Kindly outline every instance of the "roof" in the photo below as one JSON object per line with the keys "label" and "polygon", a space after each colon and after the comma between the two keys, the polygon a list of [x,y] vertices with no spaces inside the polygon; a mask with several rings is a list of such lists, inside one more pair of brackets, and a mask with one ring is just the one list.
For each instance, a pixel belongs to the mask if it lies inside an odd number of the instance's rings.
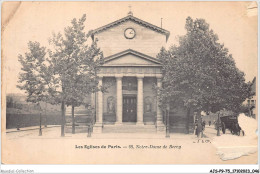
{"label": "roof", "polygon": [[253,84],[251,88],[252,89],[252,93],[253,91],[255,96],[256,94],[256,77],[254,77],[254,79],[252,81]]}
{"label": "roof", "polygon": [[137,51],[130,49],[126,49],[128,50],[123,51],[107,57],[105,58],[104,59],[105,63],[110,61],[121,57],[128,54],[131,54],[141,58],[152,62],[156,64],[158,64],[158,66],[161,66],[161,64],[159,60],[150,56],[144,54]]}
{"label": "roof", "polygon": [[93,38],[95,34],[102,32],[110,28],[118,25],[124,22],[128,21],[132,21],[147,28],[151,29],[157,32],[165,35],[166,37],[166,41],[167,41],[170,35],[170,32],[164,29],[147,22],[144,21],[140,19],[133,16],[133,15],[129,15],[125,17],[113,22],[103,26],[96,29],[92,32],[92,38]]}

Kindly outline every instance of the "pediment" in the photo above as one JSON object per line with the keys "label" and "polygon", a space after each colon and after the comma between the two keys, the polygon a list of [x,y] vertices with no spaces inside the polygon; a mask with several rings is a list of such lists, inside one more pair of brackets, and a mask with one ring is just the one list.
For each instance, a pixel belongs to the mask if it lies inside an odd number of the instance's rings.
{"label": "pediment", "polygon": [[150,23],[144,21],[138,18],[133,16],[134,15],[129,15],[125,17],[113,22],[106,25],[98,28],[94,30],[93,29],[92,35],[92,39],[93,39],[95,34],[102,32],[110,28],[112,28],[123,23],[127,21],[131,21],[137,24],[145,27],[155,31],[162,34],[166,36],[166,41],[168,40],[170,33],[170,32],[160,27],[154,25]]}
{"label": "pediment", "polygon": [[102,66],[160,66],[161,64],[158,60],[154,58],[143,54],[133,50],[129,49],[120,53],[105,58],[105,64]]}

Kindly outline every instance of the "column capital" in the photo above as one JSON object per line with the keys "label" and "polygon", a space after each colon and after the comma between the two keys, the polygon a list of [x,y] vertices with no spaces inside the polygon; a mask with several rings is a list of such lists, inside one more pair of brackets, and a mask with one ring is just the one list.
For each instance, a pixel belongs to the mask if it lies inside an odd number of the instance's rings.
{"label": "column capital", "polygon": [[144,75],[136,75],[137,79],[143,79],[144,77]]}
{"label": "column capital", "polygon": [[103,79],[103,75],[97,75],[98,79]]}
{"label": "column capital", "polygon": [[156,74],[156,78],[159,79],[163,78],[162,77],[162,74]]}
{"label": "column capital", "polygon": [[116,79],[122,79],[123,77],[123,75],[117,74],[115,76]]}

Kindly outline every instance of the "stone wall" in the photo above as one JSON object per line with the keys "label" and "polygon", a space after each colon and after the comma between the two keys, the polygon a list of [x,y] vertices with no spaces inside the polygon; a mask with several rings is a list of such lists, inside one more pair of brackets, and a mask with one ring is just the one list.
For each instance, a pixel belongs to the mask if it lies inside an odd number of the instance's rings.
{"label": "stone wall", "polygon": [[116,107],[117,92],[116,81],[115,77],[104,77],[103,80],[103,84],[106,88],[107,86],[106,92],[103,93],[103,121],[106,122],[115,122],[116,120],[116,113],[117,105]]}
{"label": "stone wall", "polygon": [[[96,34],[95,36],[98,40],[98,45],[101,49],[102,50],[105,57],[121,52],[128,49],[132,49],[134,50],[150,56],[155,57],[159,53],[161,48],[166,45],[166,36],[147,28],[135,23],[131,21],[126,21],[119,25],[108,29],[102,32]],[[126,39],[124,35],[125,28],[126,29],[130,27],[135,30],[136,34],[135,38],[131,39]]]}
{"label": "stone wall", "polygon": [[156,94],[153,88],[154,84],[156,84],[156,78],[148,77],[146,78],[145,76],[144,81],[144,93],[143,97],[144,101],[143,105],[144,107],[144,122],[154,123],[156,120],[156,110],[157,108]]}

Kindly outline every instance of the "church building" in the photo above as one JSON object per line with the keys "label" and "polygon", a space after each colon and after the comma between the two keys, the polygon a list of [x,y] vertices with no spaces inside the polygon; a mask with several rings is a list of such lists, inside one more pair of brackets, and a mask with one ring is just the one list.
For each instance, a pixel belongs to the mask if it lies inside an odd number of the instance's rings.
{"label": "church building", "polygon": [[[99,85],[107,87],[106,93],[99,91],[97,94],[92,96],[92,105],[94,105],[96,115],[93,133],[112,132],[133,132],[137,131],[144,132],[152,132],[156,133],[165,131],[165,125],[161,109],[160,109],[154,86],[162,87],[161,78],[162,78],[161,63],[156,57],[162,47],[166,46],[167,41],[170,35],[169,31],[144,21],[134,16],[131,10],[127,16],[123,18],[103,26],[94,30],[92,34],[92,40],[98,40],[97,44],[103,53],[105,62],[98,73],[99,81]],[[184,121],[182,126],[185,130],[185,118],[180,118]],[[178,124],[177,127],[182,124]]]}
{"label": "church building", "polygon": [[140,127],[144,128],[153,126],[154,130],[161,131],[165,130],[165,125],[163,123],[162,113],[158,105],[156,95],[153,89],[153,85],[161,86],[161,63],[156,59],[156,55],[159,53],[161,48],[165,46],[171,32],[139,19],[133,16],[132,12],[129,12],[127,16],[123,18],[94,30],[92,36],[93,40],[98,38],[98,46],[103,52],[105,62],[98,74],[100,85],[109,86],[107,92],[107,93],[98,92],[97,96],[96,117],[96,122],[94,128],[94,132],[100,132],[107,126],[114,126],[119,129],[123,128],[124,126],[135,125],[136,128]]}

